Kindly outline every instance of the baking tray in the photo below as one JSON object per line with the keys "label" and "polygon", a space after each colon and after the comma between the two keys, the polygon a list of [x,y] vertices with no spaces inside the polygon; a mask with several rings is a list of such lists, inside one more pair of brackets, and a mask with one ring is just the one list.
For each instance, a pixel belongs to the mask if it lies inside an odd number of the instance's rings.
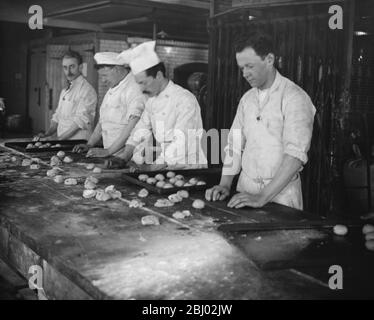
{"label": "baking tray", "polygon": [[62,147],[51,148],[53,147],[43,148],[37,148],[39,147],[34,148],[26,149],[26,146],[31,143],[34,144],[38,141],[33,141],[11,142],[7,142],[4,144],[6,147],[14,149],[18,151],[30,153],[43,152],[55,152],[60,150],[67,151],[72,151],[73,147],[78,144],[85,144],[88,142],[85,140],[46,140],[44,141],[39,141],[43,143],[43,144],[50,143],[53,145],[56,144],[60,144],[61,146]]}
{"label": "baking tray", "polygon": [[[122,176],[123,179],[138,186],[146,189],[154,193],[161,194],[170,194],[175,193],[180,190],[186,190],[190,192],[202,190],[206,190],[209,186],[210,187],[219,183],[221,176],[221,168],[210,168],[206,169],[177,170],[146,171],[141,171],[133,173],[124,173]],[[178,174],[182,175],[186,178],[185,180],[195,177],[206,182],[205,185],[197,185],[185,187],[177,187],[165,189],[164,188],[160,188],[137,179],[140,174],[146,174],[150,177],[153,177],[159,173],[165,176],[168,171],[173,171],[177,176]]]}

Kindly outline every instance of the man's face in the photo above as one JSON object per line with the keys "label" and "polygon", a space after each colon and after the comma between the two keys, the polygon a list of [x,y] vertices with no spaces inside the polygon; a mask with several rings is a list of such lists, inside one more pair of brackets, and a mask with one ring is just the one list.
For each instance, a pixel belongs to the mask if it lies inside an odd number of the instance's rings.
{"label": "man's face", "polygon": [[242,72],[244,77],[251,86],[257,88],[261,89],[265,84],[269,76],[270,76],[273,64],[273,59],[270,54],[263,59],[251,48],[245,48],[242,52],[236,53],[237,64]]}
{"label": "man's face", "polygon": [[115,66],[103,66],[98,69],[98,72],[104,84],[109,85],[110,87],[114,86],[117,82],[116,70]]}
{"label": "man's face", "polygon": [[78,66],[78,62],[76,58],[65,57],[62,62],[63,70],[64,73],[67,79],[67,80],[71,81],[75,79],[81,74],[81,69],[79,64]]}
{"label": "man's face", "polygon": [[144,95],[145,94],[149,96],[149,97],[153,97],[159,94],[161,85],[160,84],[160,80],[158,74],[155,79],[151,76],[147,76],[145,71],[144,71],[137,74],[135,75],[135,79],[136,81],[139,85]]}

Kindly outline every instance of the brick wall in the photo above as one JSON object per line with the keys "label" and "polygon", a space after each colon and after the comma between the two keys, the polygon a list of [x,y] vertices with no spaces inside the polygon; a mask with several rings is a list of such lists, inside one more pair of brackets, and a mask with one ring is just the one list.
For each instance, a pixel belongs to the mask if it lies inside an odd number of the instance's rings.
{"label": "brick wall", "polygon": [[[158,40],[156,50],[161,60],[165,63],[167,75],[172,80],[174,76],[174,70],[175,68],[188,63],[198,62],[203,63],[208,63],[208,46],[194,43],[164,40]],[[129,37],[127,41],[121,40],[107,40],[103,39],[99,40],[99,51],[105,51],[120,52],[128,48],[128,44],[132,46],[152,39],[133,37]],[[104,85],[99,76],[98,83],[98,91],[99,103],[101,104],[103,98],[108,88]]]}

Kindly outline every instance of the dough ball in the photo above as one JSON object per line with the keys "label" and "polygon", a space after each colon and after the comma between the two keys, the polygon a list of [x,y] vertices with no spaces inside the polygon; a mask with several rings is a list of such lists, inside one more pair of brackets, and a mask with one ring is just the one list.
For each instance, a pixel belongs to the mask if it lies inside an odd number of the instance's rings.
{"label": "dough ball", "polygon": [[99,201],[107,201],[112,198],[111,197],[111,196],[103,190],[102,189],[98,189],[96,195],[96,199]]}
{"label": "dough ball", "polygon": [[148,180],[147,179],[150,177],[148,175],[144,174],[140,174],[138,177],[139,180],[144,182]]}
{"label": "dough ball", "polygon": [[95,197],[97,192],[95,191],[97,190],[84,190],[83,193],[83,197],[86,198],[91,198]]}
{"label": "dough ball", "polygon": [[139,197],[144,198],[148,196],[149,194],[148,190],[144,188],[140,190],[138,194]]}
{"label": "dough ball", "polygon": [[46,175],[49,177],[55,177],[57,174],[58,172],[59,171],[54,168],[49,170],[46,172]]}
{"label": "dough ball", "polygon": [[98,167],[96,167],[93,169],[93,173],[101,173],[102,171],[102,169]]}
{"label": "dough ball", "polygon": [[374,249],[374,240],[367,240],[365,243],[366,248],[369,250],[373,251]]}
{"label": "dough ball", "polygon": [[184,188],[185,187],[193,186],[193,184],[192,184],[188,182],[184,184]]}
{"label": "dough ball", "polygon": [[174,205],[174,203],[167,199],[158,199],[154,205],[156,207],[169,207]]}
{"label": "dough ball", "polygon": [[206,182],[204,181],[198,181],[196,185],[206,185]]}
{"label": "dough ball", "polygon": [[52,145],[49,143],[48,143],[44,144],[45,149],[46,148],[48,148]]}
{"label": "dough ball", "polygon": [[17,159],[14,155],[11,159],[12,162],[16,162],[17,160]]}
{"label": "dough ball", "polygon": [[196,185],[198,183],[198,179],[196,178],[191,178],[189,181],[190,184],[192,185]]}
{"label": "dough ball", "polygon": [[184,219],[185,216],[184,215],[181,211],[176,211],[176,212],[172,214],[173,218],[178,219]]}
{"label": "dough ball", "polygon": [[161,174],[157,174],[155,177],[156,180],[163,181],[165,180],[165,177]]}
{"label": "dough ball", "polygon": [[90,163],[86,165],[86,169],[89,170],[90,170],[94,169],[95,165],[94,163]]}
{"label": "dough ball", "polygon": [[365,234],[372,233],[374,232],[374,225],[367,224],[363,227],[363,231],[361,231]]}
{"label": "dough ball", "polygon": [[175,182],[175,186],[178,187],[183,187],[185,183],[184,182],[183,180],[178,180]]}
{"label": "dough ball", "polygon": [[333,228],[333,230],[334,234],[342,236],[346,235],[348,232],[348,228],[344,225],[335,225]]}
{"label": "dough ball", "polygon": [[54,156],[52,156],[50,161],[50,165],[53,166],[57,166],[61,165],[62,162],[61,161],[59,158],[60,157]]}
{"label": "dough ball", "polygon": [[165,183],[166,184],[162,187],[165,189],[172,188],[175,187],[173,185],[169,183]]}
{"label": "dough ball", "polygon": [[152,178],[149,178],[145,181],[149,184],[153,184],[152,185],[156,184],[157,180],[156,179],[151,177]]}
{"label": "dough ball", "polygon": [[114,191],[109,193],[112,199],[118,199],[122,197],[122,193],[120,191],[116,190]]}
{"label": "dough ball", "polygon": [[56,144],[55,147],[61,147],[61,144]]}
{"label": "dough ball", "polygon": [[176,211],[172,216],[177,219],[183,219],[187,217],[190,217],[191,215],[190,211],[188,210],[185,210],[181,211]]}
{"label": "dough ball", "polygon": [[141,218],[141,221],[142,225],[160,225],[159,218],[153,215],[147,215],[149,216],[145,216]]}
{"label": "dough ball", "polygon": [[65,185],[77,185],[77,180],[74,178],[67,178],[64,182]]}
{"label": "dough ball", "polygon": [[183,199],[180,195],[176,194],[172,194],[168,196],[168,198],[171,202],[176,203],[181,202]]}
{"label": "dough ball", "polygon": [[168,171],[166,175],[167,177],[168,178],[171,179],[169,178],[174,178],[176,175],[174,172],[170,171],[169,172]]}
{"label": "dough ball", "polygon": [[96,184],[100,181],[95,177],[91,176],[90,176],[88,177],[87,177],[85,181],[88,182],[86,181],[90,181]]}
{"label": "dough ball", "polygon": [[58,151],[56,155],[60,158],[61,158],[61,159],[65,157],[65,152],[63,151]]}
{"label": "dough ball", "polygon": [[73,159],[71,157],[67,156],[65,157],[64,157],[63,161],[66,163],[72,163],[73,161]]}
{"label": "dough ball", "polygon": [[35,170],[40,169],[40,165],[38,164],[31,164],[30,166],[30,170],[31,169]]}
{"label": "dough ball", "polygon": [[35,163],[40,163],[43,161],[39,158],[31,158],[31,161]]}
{"label": "dough ball", "polygon": [[183,175],[177,175],[176,174],[175,179],[180,180],[184,180],[184,179]]}
{"label": "dough ball", "polygon": [[198,209],[203,209],[205,206],[205,202],[203,200],[197,199],[193,201],[192,206],[193,208]]}
{"label": "dough ball", "polygon": [[30,145],[29,143],[26,147],[26,149],[30,149],[34,148],[34,145],[30,143]]}
{"label": "dough ball", "polygon": [[144,206],[146,204],[141,201],[137,199],[134,199],[130,201],[129,206],[131,208],[140,208]]}
{"label": "dough ball", "polygon": [[166,183],[165,181],[159,181],[156,183],[156,187],[161,188],[163,188]]}
{"label": "dough ball", "polygon": [[109,185],[111,186],[107,186],[104,191],[107,192],[111,192],[116,191],[115,186],[113,185]]}
{"label": "dough ball", "polygon": [[191,216],[191,212],[188,210],[183,210],[182,213],[183,213],[185,217],[190,217]]}
{"label": "dough ball", "polygon": [[54,181],[57,183],[62,183],[64,181],[64,177],[61,175],[57,175],[54,177]]}
{"label": "dough ball", "polygon": [[93,190],[94,189],[97,187],[95,183],[89,180],[87,182],[87,179],[84,185],[85,189]]}
{"label": "dough ball", "polygon": [[24,166],[30,166],[32,162],[31,161],[30,159],[25,159],[23,160],[21,165]]}
{"label": "dough ball", "polygon": [[33,145],[36,147],[38,147],[42,146],[42,143],[41,142],[37,142]]}
{"label": "dough ball", "polygon": [[174,184],[177,182],[175,181],[179,181],[175,178],[170,178],[169,181],[169,183]]}
{"label": "dough ball", "polygon": [[189,196],[189,194],[187,190],[181,190],[176,193],[183,198],[188,198]]}

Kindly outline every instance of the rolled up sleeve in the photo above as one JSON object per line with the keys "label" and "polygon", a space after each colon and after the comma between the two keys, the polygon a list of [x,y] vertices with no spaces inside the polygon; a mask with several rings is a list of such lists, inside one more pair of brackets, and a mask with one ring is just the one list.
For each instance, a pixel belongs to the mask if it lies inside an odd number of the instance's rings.
{"label": "rolled up sleeve", "polygon": [[241,170],[241,164],[242,152],[246,143],[246,138],[244,132],[244,103],[242,98],[239,104],[235,117],[228,136],[228,143],[224,149],[226,153],[222,170],[222,175],[234,175],[238,174]]}
{"label": "rolled up sleeve", "polygon": [[285,153],[300,160],[304,165],[308,160],[307,153],[310,147],[312,136],[315,111],[316,110],[310,99],[305,92],[296,91],[285,101],[284,110],[284,120],[283,137],[284,153]]}
{"label": "rolled up sleeve", "polygon": [[149,113],[146,108],[142,114],[140,119],[132,131],[131,134],[126,143],[127,144],[135,146],[148,139],[152,134],[152,128],[151,119]]}
{"label": "rolled up sleeve", "polygon": [[139,88],[129,88],[126,92],[125,94],[126,104],[128,107],[125,117],[125,121],[128,122],[132,116],[141,118],[143,111],[144,113],[146,97],[143,95]]}
{"label": "rolled up sleeve", "polygon": [[79,102],[77,107],[76,112],[73,118],[74,123],[76,123],[79,128],[85,130],[89,129],[90,126],[93,126],[96,110],[97,101],[97,97],[96,93],[93,88],[92,89],[82,92],[82,97]]}

